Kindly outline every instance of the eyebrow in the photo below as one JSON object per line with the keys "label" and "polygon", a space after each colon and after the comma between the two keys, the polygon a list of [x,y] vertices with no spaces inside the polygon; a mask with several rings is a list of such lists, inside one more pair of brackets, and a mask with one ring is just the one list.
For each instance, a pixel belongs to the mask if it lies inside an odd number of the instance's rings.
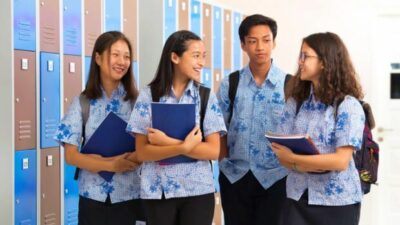
{"label": "eyebrow", "polygon": [[[265,35],[261,37],[263,38],[269,38],[272,36],[268,34],[269,35]],[[257,37],[247,36],[247,38],[252,39],[257,39]]]}

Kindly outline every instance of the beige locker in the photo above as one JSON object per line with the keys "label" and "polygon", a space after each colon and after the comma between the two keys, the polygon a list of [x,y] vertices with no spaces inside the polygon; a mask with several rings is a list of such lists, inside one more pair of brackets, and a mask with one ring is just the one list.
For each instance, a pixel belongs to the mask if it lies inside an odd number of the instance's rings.
{"label": "beige locker", "polygon": [[131,42],[133,50],[133,60],[137,62],[138,56],[138,35],[137,31],[138,31],[137,25],[138,21],[137,0],[124,0],[123,3],[123,30],[124,34],[128,37]]}
{"label": "beige locker", "polygon": [[212,14],[211,5],[203,3],[203,15],[202,19],[203,25],[203,36],[202,38],[204,42],[206,51],[207,52],[207,56],[205,60],[205,64],[204,67],[206,67],[211,68],[212,64]]}
{"label": "beige locker", "polygon": [[229,70],[233,69],[232,68],[232,19],[232,15],[230,10],[224,10],[224,14],[223,29],[224,30],[223,37],[223,47],[224,61],[223,65],[224,69]]}
{"label": "beige locker", "polygon": [[40,51],[48,52],[53,53],[59,53],[60,49],[60,25],[59,4],[60,4],[59,0],[41,0],[37,2],[39,2],[40,16]]}
{"label": "beige locker", "polygon": [[73,98],[81,93],[82,89],[82,60],[81,56],[78,56],[64,55],[64,90],[63,101],[64,111],[64,115],[67,111],[69,106],[72,102]]}
{"label": "beige locker", "polygon": [[101,33],[101,22],[102,24],[101,15],[102,15],[101,10],[101,2],[97,0],[85,0],[84,3],[84,14],[85,28],[84,35],[85,55],[87,56],[91,56],[92,54],[93,48],[96,40]]}
{"label": "beige locker", "polygon": [[178,0],[178,30],[189,30],[189,1],[187,0]]}

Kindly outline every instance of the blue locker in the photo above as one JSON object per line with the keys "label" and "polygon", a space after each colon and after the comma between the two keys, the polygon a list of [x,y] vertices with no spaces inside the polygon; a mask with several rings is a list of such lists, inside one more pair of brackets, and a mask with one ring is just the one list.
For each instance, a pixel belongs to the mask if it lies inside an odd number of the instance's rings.
{"label": "blue locker", "polygon": [[212,72],[210,68],[203,68],[202,72],[202,76],[201,83],[205,86],[209,88],[213,87],[212,86],[213,80]]}
{"label": "blue locker", "polygon": [[229,74],[233,72],[233,71],[229,69],[225,69],[224,72],[224,77],[229,76]]}
{"label": "blue locker", "polygon": [[64,224],[67,225],[77,225],[78,223],[78,213],[79,195],[78,184],[76,180],[74,180],[75,168],[77,168],[66,163],[64,165]]}
{"label": "blue locker", "polygon": [[63,35],[64,41],[64,53],[70,55],[82,55],[82,37],[81,39],[82,31],[81,15],[82,9],[81,4],[81,0],[64,0],[63,7],[63,21],[64,31]]}
{"label": "blue locker", "polygon": [[13,20],[14,20],[13,31],[14,29],[14,49],[32,51],[36,51],[36,9],[35,0],[14,0],[13,4],[14,16]]}
{"label": "blue locker", "polygon": [[139,65],[137,61],[133,61],[133,69],[134,77],[136,84],[137,87],[141,86],[140,85],[139,67]]}
{"label": "blue locker", "polygon": [[213,6],[213,11],[213,65],[214,69],[222,69],[222,19],[223,17],[221,8]]}
{"label": "blue locker", "polygon": [[105,31],[121,31],[121,0],[105,0],[105,26]]}
{"label": "blue locker", "polygon": [[176,0],[164,0],[164,41],[174,32],[176,31],[177,23],[177,15],[176,4]]}
{"label": "blue locker", "polygon": [[87,83],[89,76],[90,67],[91,61],[91,56],[86,56],[85,59],[85,64],[84,68],[85,72],[84,76],[85,78],[85,84]]}
{"label": "blue locker", "polygon": [[234,70],[238,70],[242,67],[241,62],[241,44],[238,32],[241,21],[241,14],[236,12],[233,13],[234,20],[233,23],[233,35],[232,33],[233,41],[233,68]]}
{"label": "blue locker", "polygon": [[37,171],[36,150],[24,150],[22,151],[16,151],[15,154],[15,178],[14,176],[15,182],[15,203],[14,207],[15,211],[15,225],[28,224],[36,224],[37,217]]}
{"label": "blue locker", "polygon": [[201,37],[201,3],[197,0],[192,0],[191,3],[191,16],[190,14],[191,19],[190,30],[195,33],[200,37]]}
{"label": "blue locker", "polygon": [[40,120],[40,140],[41,148],[57,147],[58,143],[55,141],[53,139],[55,132],[60,121],[60,57],[58,54],[41,52],[40,55]]}

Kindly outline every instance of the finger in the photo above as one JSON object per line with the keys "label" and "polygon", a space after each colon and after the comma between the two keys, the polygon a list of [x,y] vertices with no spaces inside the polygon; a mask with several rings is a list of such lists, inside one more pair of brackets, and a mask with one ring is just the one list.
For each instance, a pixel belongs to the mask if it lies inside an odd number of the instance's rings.
{"label": "finger", "polygon": [[153,128],[148,127],[150,128],[147,128],[148,133],[153,133],[157,130]]}

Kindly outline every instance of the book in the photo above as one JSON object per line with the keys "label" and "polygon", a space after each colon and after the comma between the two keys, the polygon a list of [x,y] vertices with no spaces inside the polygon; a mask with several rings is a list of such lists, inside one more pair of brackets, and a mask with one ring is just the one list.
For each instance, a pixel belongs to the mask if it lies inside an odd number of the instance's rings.
{"label": "book", "polygon": [[[96,154],[100,155],[104,157],[111,157],[123,154],[123,153],[135,151],[135,141],[134,137],[125,131],[127,124],[124,120],[112,112],[110,112],[83,147],[80,153],[91,154]],[[100,171],[98,174],[108,182],[110,182],[115,172],[104,171]]]}
{"label": "book", "polygon": [[[162,131],[168,136],[175,139],[184,140],[190,132],[196,125],[196,117],[195,104],[178,104],[162,103],[154,102],[151,104],[152,116],[152,127]],[[162,165],[174,164],[179,163],[188,163],[197,161],[198,160],[182,155],[181,155],[157,161]]]}
{"label": "book", "polygon": [[311,138],[307,135],[280,135],[268,133],[264,135],[271,143],[274,142],[287,147],[297,154],[308,155],[312,155],[319,154],[318,150],[315,146]]}

